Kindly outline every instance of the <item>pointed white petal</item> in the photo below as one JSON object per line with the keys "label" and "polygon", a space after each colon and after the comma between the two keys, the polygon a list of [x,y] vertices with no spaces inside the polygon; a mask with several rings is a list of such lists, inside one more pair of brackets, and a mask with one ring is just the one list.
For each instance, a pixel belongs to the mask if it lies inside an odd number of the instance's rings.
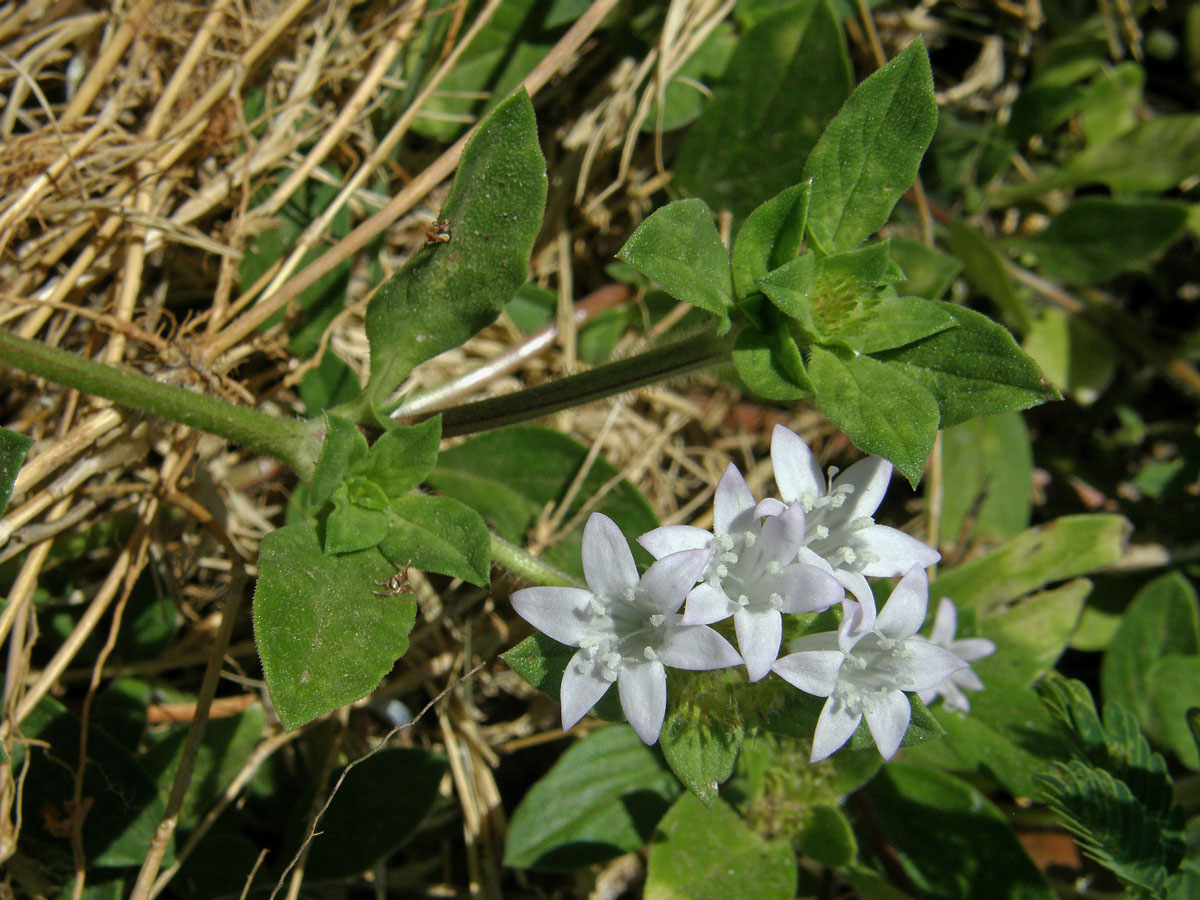
{"label": "pointed white petal", "polygon": [[749,681],[756,682],[765,677],[770,671],[779,654],[782,632],[782,619],[780,613],[774,610],[754,611],[743,610],[734,615],[734,621],[739,650],[745,662]]}
{"label": "pointed white petal", "polygon": [[671,526],[662,526],[642,535],[637,540],[639,544],[657,559],[669,554],[685,550],[702,549],[708,547],[712,537],[711,533],[703,529],[685,525],[675,525]]}
{"label": "pointed white petal", "polygon": [[952,680],[946,682],[940,687],[938,692],[942,695],[944,706],[948,709],[964,712],[969,712],[970,707],[969,700],[964,692]]}
{"label": "pointed white petal", "polygon": [[853,485],[855,489],[839,511],[839,517],[846,521],[865,516],[872,516],[882,501],[889,485],[893,469],[892,463],[879,457],[872,456],[855,463],[835,478],[832,485],[833,489],[843,485]]}
{"label": "pointed white petal", "polygon": [[658,656],[663,663],[674,668],[692,670],[709,670],[742,664],[742,658],[729,642],[717,632],[706,626],[682,626],[671,629],[663,643],[658,649]]}
{"label": "pointed white petal", "polygon": [[993,654],[996,648],[995,644],[990,640],[982,638],[965,638],[944,645],[963,660],[969,662],[975,661]]}
{"label": "pointed white petal", "polygon": [[779,578],[783,590],[779,591],[784,600],[782,610],[794,614],[825,610],[845,597],[845,590],[836,578],[816,567],[798,563],[785,567]]}
{"label": "pointed white petal", "polygon": [[674,613],[683,605],[684,599],[695,584],[712,554],[710,549],[682,551],[665,556],[653,563],[642,577],[640,589],[663,613]]}
{"label": "pointed white petal", "polygon": [[729,618],[734,612],[736,608],[721,589],[707,583],[702,583],[693,588],[687,596],[685,610],[681,621],[681,625],[708,625]]}
{"label": "pointed white petal", "polygon": [[666,675],[662,664],[657,662],[646,663],[623,667],[617,680],[622,708],[629,723],[642,741],[649,746],[657,741],[664,720],[666,704]]}
{"label": "pointed white petal", "polygon": [[757,504],[754,510],[753,517],[757,519],[762,517],[778,515],[784,512],[789,506],[776,498],[765,498]]}
{"label": "pointed white petal", "polygon": [[923,623],[927,612],[928,592],[928,580],[923,568],[916,566],[907,572],[896,585],[883,609],[878,615],[875,626],[876,630],[891,639],[905,639],[916,633]]}
{"label": "pointed white petal", "polygon": [[985,689],[985,685],[974,670],[970,668],[966,668],[953,673],[950,678],[950,682],[959,687],[976,691]]}
{"label": "pointed white petal", "polygon": [[714,499],[713,531],[719,535],[728,534],[733,530],[741,530],[746,525],[739,520],[748,519],[755,506],[755,501],[742,475],[734,464],[730,463],[717,486]]}
{"label": "pointed white petal", "polygon": [[[829,696],[836,687],[840,669],[846,655],[837,649],[816,649],[797,652],[778,658],[772,666],[772,670],[785,680],[800,690],[816,696]],[[809,635],[799,641],[819,636]]]}
{"label": "pointed white petal", "polygon": [[517,614],[538,630],[559,642],[573,646],[578,646],[580,638],[592,632],[591,617],[587,609],[594,596],[590,591],[566,587],[533,587],[514,592],[511,596],[511,602]]}
{"label": "pointed white petal", "polygon": [[862,632],[870,631],[876,625],[876,608],[874,595],[865,577],[861,574],[839,569],[833,571],[833,575],[839,582],[855,599],[860,609],[860,620],[855,630]]}
{"label": "pointed white petal", "polygon": [[760,538],[762,542],[761,557],[764,564],[773,561],[786,565],[795,559],[804,537],[805,529],[805,514],[800,504],[792,504],[782,514],[767,517],[762,526]]}
{"label": "pointed white petal", "polygon": [[784,502],[791,503],[808,494],[817,497],[825,496],[826,488],[819,464],[803,439],[782,425],[776,425],[772,433],[771,455],[777,486]]}
{"label": "pointed white petal", "polygon": [[890,759],[896,752],[907,730],[911,717],[911,705],[903,693],[897,690],[876,697],[865,709],[865,717],[875,743],[884,759]]}
{"label": "pointed white petal", "polygon": [[810,762],[814,763],[826,758],[846,743],[857,728],[862,718],[861,714],[853,714],[838,698],[830,697],[821,712],[813,737],[813,744]]}
{"label": "pointed white petal", "polygon": [[572,657],[565,670],[560,690],[560,696],[563,730],[567,731],[577,723],[607,691],[611,682],[597,675],[591,661],[582,650]]}
{"label": "pointed white petal", "polygon": [[864,565],[862,571],[867,577],[890,577],[903,574],[913,567],[925,568],[939,561],[942,557],[938,551],[910,535],[889,526],[875,525],[853,532],[854,545],[860,552],[864,550],[878,558]]}
{"label": "pointed white petal", "polygon": [[828,631],[809,634],[790,640],[787,646],[789,653],[824,651],[841,651],[838,631]]}
{"label": "pointed white petal", "polygon": [[905,642],[905,656],[902,661],[897,661],[893,667],[896,676],[905,680],[904,684],[896,685],[908,691],[918,691],[934,687],[958,671],[968,668],[968,664],[950,651],[933,644],[923,639],[911,639]]}
{"label": "pointed white petal", "polygon": [[604,598],[619,597],[638,584],[638,574],[632,553],[620,528],[608,517],[599,513],[593,513],[586,524],[582,542],[582,564],[588,586],[598,595]]}
{"label": "pointed white petal", "polygon": [[929,638],[930,641],[941,646],[949,647],[957,631],[957,617],[955,604],[947,597],[943,597],[939,602]]}

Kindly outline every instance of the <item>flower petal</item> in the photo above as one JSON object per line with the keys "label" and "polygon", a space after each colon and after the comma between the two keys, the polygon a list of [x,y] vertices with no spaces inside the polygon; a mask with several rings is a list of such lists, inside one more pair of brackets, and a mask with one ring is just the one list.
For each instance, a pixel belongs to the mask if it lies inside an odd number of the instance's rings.
{"label": "flower petal", "polygon": [[567,731],[577,723],[600,699],[607,691],[612,683],[598,674],[598,668],[582,649],[574,655],[565,670],[560,689],[560,696],[563,730]]}
{"label": "flower petal", "polygon": [[690,626],[679,626],[671,629],[658,649],[658,656],[663,663],[674,668],[699,671],[741,665],[742,658],[729,642],[715,630],[703,625]]}
{"label": "flower petal", "polygon": [[623,596],[626,591],[636,586],[639,579],[636,565],[627,541],[620,529],[611,519],[601,513],[592,513],[585,527],[582,543],[582,563],[587,584],[599,597],[607,599]]}
{"label": "flower petal", "polygon": [[983,638],[965,638],[942,645],[965,661],[972,662],[993,654],[997,646],[990,640]]}
{"label": "flower petal", "polygon": [[705,568],[713,552],[709,549],[681,551],[664,556],[651,565],[642,577],[639,590],[664,613],[674,613],[682,606],[685,598]]}
{"label": "flower petal", "polygon": [[728,618],[737,610],[723,590],[708,583],[700,583],[687,596],[685,610],[680,624],[685,626],[696,625],[708,625]]}
{"label": "flower petal", "polygon": [[775,610],[752,611],[742,610],[735,614],[734,621],[738,644],[738,649],[745,662],[749,681],[756,682],[765,677],[770,671],[779,654],[782,632],[782,618],[779,612]]}
{"label": "flower petal", "polygon": [[762,526],[760,539],[762,543],[761,559],[764,564],[774,561],[783,564],[789,563],[796,558],[805,533],[805,515],[801,504],[793,504],[780,514],[767,517]]}
{"label": "flower petal", "polygon": [[876,620],[875,629],[888,638],[895,640],[905,639],[916,633],[923,623],[927,612],[928,594],[928,580],[923,568],[915,567],[908,571],[896,585]]}
{"label": "flower petal", "polygon": [[874,697],[871,703],[866,706],[865,713],[867,723],[875,743],[884,759],[890,759],[896,752],[908,728],[911,718],[911,706],[909,701],[900,690],[893,690]]}
{"label": "flower petal", "polygon": [[[803,692],[818,696],[830,696],[837,685],[838,676],[841,666],[845,659],[845,654],[836,649],[816,649],[799,651],[779,658],[773,663],[772,670],[786,681]],[[805,637],[818,637],[818,635],[810,635]]]}
{"label": "flower petal", "polygon": [[666,676],[664,666],[658,662],[647,662],[623,667],[617,680],[622,708],[629,723],[642,741],[648,745],[654,744],[658,739],[665,715],[666,701]]}
{"label": "flower petal", "polygon": [[876,625],[876,607],[874,595],[865,577],[862,574],[838,569],[833,571],[833,575],[836,579],[855,599],[861,611],[861,618],[856,630],[862,632],[870,631]]}
{"label": "flower petal", "polygon": [[894,676],[905,679],[904,690],[919,691],[935,687],[956,672],[968,668],[968,664],[950,651],[940,647],[920,638],[905,641],[905,657],[893,664]]}
{"label": "flower petal", "polygon": [[782,611],[793,614],[808,612],[823,611],[844,598],[845,590],[836,578],[814,566],[798,563],[784,568],[778,577],[782,588],[779,592],[783,598]]}
{"label": "flower petal", "polygon": [[839,486],[854,485],[854,491],[839,511],[839,517],[847,521],[866,516],[872,516],[881,503],[890,483],[893,467],[891,462],[876,456],[871,456],[853,464],[833,480],[832,489],[836,491]]}
{"label": "flower petal", "polygon": [[757,504],[754,510],[753,517],[757,519],[762,517],[778,515],[784,512],[789,506],[776,498],[765,498]]}
{"label": "flower petal", "polygon": [[660,526],[636,539],[639,544],[657,559],[669,554],[685,550],[703,549],[709,546],[713,535],[709,531],[692,526],[682,525]]}
{"label": "flower petal", "polygon": [[728,534],[732,531],[745,529],[755,505],[754,498],[740,472],[734,464],[730,463],[721,478],[715,491],[713,521],[713,531],[719,535]]}
{"label": "flower petal", "polygon": [[955,604],[947,597],[943,597],[939,602],[929,638],[930,641],[944,647],[949,647],[955,636],[957,629],[957,617]]}
{"label": "flower petal", "polygon": [[913,567],[925,568],[939,561],[941,557],[939,552],[916,538],[894,528],[880,525],[874,525],[854,532],[854,546],[859,552],[866,551],[876,557],[874,561],[866,563],[862,569],[864,575],[872,577],[890,577],[903,574]]}
{"label": "flower petal", "polygon": [[777,485],[781,498],[788,504],[809,495],[816,498],[826,495],[826,486],[819,464],[804,440],[783,425],[776,425],[773,431],[770,451]]}
{"label": "flower petal", "polygon": [[578,647],[581,638],[592,632],[591,617],[588,608],[594,596],[590,591],[566,587],[534,587],[516,591],[511,596],[511,602],[517,614],[538,630],[559,642]]}
{"label": "flower petal", "polygon": [[813,737],[813,744],[810,762],[814,763],[826,758],[846,743],[861,721],[863,715],[853,713],[837,697],[830,697],[822,709]]}
{"label": "flower petal", "polygon": [[955,672],[950,677],[950,682],[954,685],[963,688],[976,691],[985,689],[985,685],[974,670],[968,667]]}

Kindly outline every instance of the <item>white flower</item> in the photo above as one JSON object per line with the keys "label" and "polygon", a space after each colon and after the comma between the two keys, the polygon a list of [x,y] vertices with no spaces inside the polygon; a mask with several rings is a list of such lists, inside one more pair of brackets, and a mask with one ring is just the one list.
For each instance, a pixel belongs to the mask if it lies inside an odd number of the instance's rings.
{"label": "white flower", "polygon": [[585,527],[582,545],[582,563],[589,590],[561,587],[536,587],[518,591],[510,598],[519,616],[556,641],[580,648],[568,663],[561,685],[563,730],[571,729],[616,681],[623,711],[631,726],[644,742],[652,745],[658,738],[666,712],[666,665],[682,669],[705,670],[741,664],[741,657],[725,639],[706,625],[682,625],[677,611],[711,556],[711,550],[694,550],[673,554],[655,562],[640,579],[630,548],[618,526],[608,517],[594,512]]}
{"label": "white flower", "polygon": [[807,529],[799,561],[828,568],[862,606],[861,630],[869,630],[875,621],[875,602],[866,577],[893,577],[909,571],[913,566],[927,567],[941,559],[938,552],[921,541],[894,528],[876,524],[872,517],[886,493],[893,467],[887,460],[872,456],[855,463],[841,474],[832,466],[826,482],[815,457],[800,436],[780,425],[775,426],[772,438],[771,455],[780,496],[786,504],[800,503],[807,515]]}
{"label": "white flower", "polygon": [[[954,639],[957,628],[956,607],[950,599],[943,597],[940,602],[928,640],[933,644],[945,648],[967,663],[981,659],[994,653],[996,648],[992,641],[982,638]],[[941,682],[927,689],[918,691],[918,695],[924,704],[929,705],[940,695],[946,708],[969,712],[970,704],[963,690],[982,690],[985,686],[976,673],[968,666],[952,673]]]}
{"label": "white flower", "polygon": [[910,724],[911,706],[903,691],[925,691],[967,665],[960,657],[915,634],[926,616],[929,583],[922,568],[914,567],[899,581],[870,631],[858,631],[862,611],[855,607],[843,619],[838,631],[804,636],[790,643],[793,652],[777,660],[772,670],[804,692],[829,698],[822,709],[814,734],[811,761],[816,762],[829,756],[848,740],[865,716],[871,735],[885,760],[896,752]]}
{"label": "white flower", "polygon": [[844,589],[829,573],[813,566],[794,562],[805,532],[805,515],[799,504],[787,509],[775,499],[757,504],[739,471],[731,463],[717,486],[714,502],[713,533],[691,526],[663,526],[637,539],[657,559],[683,551],[711,550],[712,557],[701,576],[701,583],[690,591],[682,621],[686,625],[707,625],[733,616],[740,651],[752,683],[766,676],[778,655],[783,631],[781,613],[799,613],[823,610],[844,598]]}

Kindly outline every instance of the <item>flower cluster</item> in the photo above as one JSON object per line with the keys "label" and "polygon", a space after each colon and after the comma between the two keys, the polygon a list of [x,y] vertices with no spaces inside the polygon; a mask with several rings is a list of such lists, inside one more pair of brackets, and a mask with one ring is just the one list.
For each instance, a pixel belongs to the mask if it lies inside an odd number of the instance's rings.
{"label": "flower cluster", "polygon": [[[518,614],[551,638],[578,648],[564,674],[561,689],[563,728],[570,729],[616,682],[625,716],[644,743],[657,741],[666,711],[666,666],[697,671],[744,665],[751,683],[773,673],[804,692],[827,698],[814,735],[811,761],[824,759],[844,744],[864,719],[884,758],[895,753],[908,727],[912,710],[903,692],[916,692],[926,703],[941,695],[951,708],[968,709],[963,689],[983,688],[968,663],[994,651],[985,639],[954,640],[956,625],[953,603],[943,599],[929,639],[917,634],[926,616],[928,589],[924,568],[940,559],[938,552],[909,535],[873,521],[893,473],[891,464],[876,456],[860,461],[842,473],[832,467],[826,479],[806,443],[787,428],[776,426],[770,447],[780,497],[756,501],[739,471],[731,463],[715,490],[712,531],[689,526],[660,526],[637,540],[657,560],[640,577],[626,537],[609,517],[593,513],[583,532],[582,559],[587,588],[535,587],[515,592],[511,600]],[[843,604],[838,631],[805,635],[782,648],[783,615],[821,611]],[[903,576],[878,614],[867,577]],[[710,625],[732,618],[737,650]]]}

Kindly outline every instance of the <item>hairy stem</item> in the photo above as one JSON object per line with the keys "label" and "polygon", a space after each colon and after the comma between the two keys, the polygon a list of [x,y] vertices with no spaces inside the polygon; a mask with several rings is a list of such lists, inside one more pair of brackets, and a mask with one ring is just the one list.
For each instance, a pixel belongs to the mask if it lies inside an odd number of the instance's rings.
{"label": "hairy stem", "polygon": [[574,579],[528,553],[518,546],[491,532],[491,556],[493,562],[527,581],[540,586],[553,586],[582,587]]}

